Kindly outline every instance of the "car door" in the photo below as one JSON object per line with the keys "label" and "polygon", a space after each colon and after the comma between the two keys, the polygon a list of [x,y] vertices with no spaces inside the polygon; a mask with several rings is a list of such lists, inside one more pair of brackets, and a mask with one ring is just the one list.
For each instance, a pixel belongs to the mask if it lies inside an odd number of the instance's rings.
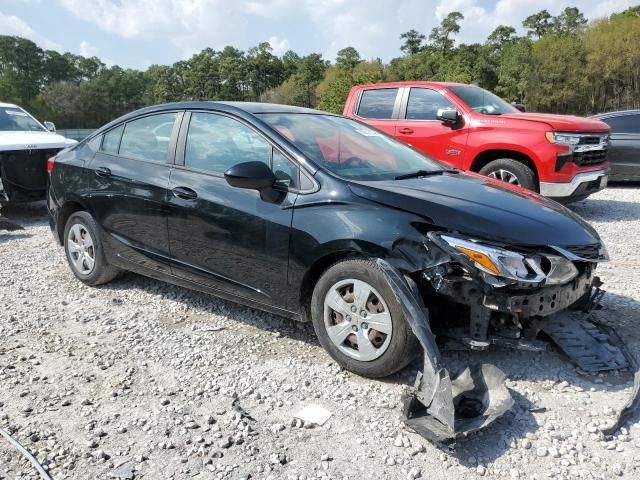
{"label": "car door", "polygon": [[[286,309],[294,296],[288,294],[286,287],[290,232],[297,185],[299,181],[299,169],[267,140],[263,135],[240,119],[221,113],[195,111],[186,114],[180,137],[176,162],[171,174],[168,227],[173,274],[200,284],[260,303]],[[283,191],[277,201],[264,201],[258,191],[231,187],[224,178],[224,172],[235,164],[250,161],[260,161],[273,166]]]}
{"label": "car door", "polygon": [[431,156],[454,166],[462,166],[467,143],[468,129],[462,121],[459,125],[452,125],[436,119],[438,109],[458,109],[455,105],[442,94],[436,90],[424,87],[412,87],[404,89],[399,119],[396,126],[396,137]]}
{"label": "car door", "polygon": [[611,143],[608,155],[608,159],[611,164],[611,170],[610,179],[615,180],[636,179],[640,179],[640,112],[629,112],[601,119],[611,127]]}
{"label": "car door", "polygon": [[374,88],[372,89],[366,89],[361,92],[355,108],[354,117],[390,135],[394,136],[396,131],[397,116],[400,103],[400,88]]}
{"label": "car door", "polygon": [[[168,162],[172,160],[182,112],[175,111],[154,114],[136,118],[114,127],[103,135],[100,148],[88,166],[87,180],[88,196],[96,219],[105,231],[107,241],[118,261],[123,262],[132,268],[136,267],[170,273],[167,225],[167,203],[170,166]],[[154,128],[172,122],[172,132],[169,137],[155,135]]]}

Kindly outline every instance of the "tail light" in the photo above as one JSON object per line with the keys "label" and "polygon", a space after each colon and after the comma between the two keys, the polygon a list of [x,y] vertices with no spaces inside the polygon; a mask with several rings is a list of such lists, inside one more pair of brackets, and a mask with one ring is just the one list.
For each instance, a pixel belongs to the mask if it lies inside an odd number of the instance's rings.
{"label": "tail light", "polygon": [[47,159],[47,173],[50,175],[54,167],[56,158],[54,157],[56,156],[53,156]]}

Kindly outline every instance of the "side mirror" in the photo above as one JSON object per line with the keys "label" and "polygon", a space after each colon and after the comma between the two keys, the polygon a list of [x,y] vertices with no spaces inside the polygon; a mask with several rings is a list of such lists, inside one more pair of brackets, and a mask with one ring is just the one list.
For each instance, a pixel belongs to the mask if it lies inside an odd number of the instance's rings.
{"label": "side mirror", "polygon": [[56,128],[54,123],[50,121],[47,121],[43,122],[44,127],[50,132],[56,133]]}
{"label": "side mirror", "polygon": [[461,116],[457,109],[437,109],[436,119],[450,124],[457,124],[460,120]]}
{"label": "side mirror", "polygon": [[513,102],[512,104],[515,108],[521,112],[526,112],[526,109],[524,104],[517,103]]}
{"label": "side mirror", "polygon": [[276,179],[274,174],[267,164],[257,161],[251,161],[237,164],[227,170],[224,174],[226,180],[228,184],[234,187],[240,188],[257,190],[261,192],[265,190],[273,189]]}

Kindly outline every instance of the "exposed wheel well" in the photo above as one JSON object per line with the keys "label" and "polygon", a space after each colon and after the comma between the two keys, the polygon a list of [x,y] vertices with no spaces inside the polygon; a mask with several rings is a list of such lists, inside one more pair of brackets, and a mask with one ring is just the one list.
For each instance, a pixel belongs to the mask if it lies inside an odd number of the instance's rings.
{"label": "exposed wheel well", "polygon": [[508,150],[489,150],[479,154],[474,160],[471,165],[470,170],[474,172],[478,172],[491,161],[503,158],[513,159],[521,162],[528,166],[534,173],[536,184],[539,182],[538,174],[536,166],[532,159],[526,155],[516,151]]}
{"label": "exposed wheel well", "polygon": [[303,322],[311,322],[311,300],[314,288],[318,280],[321,276],[330,266],[339,261],[350,258],[366,258],[365,254],[355,251],[340,251],[325,256],[317,260],[309,269],[303,279],[300,293],[302,316]]}
{"label": "exposed wheel well", "polygon": [[80,203],[71,201],[64,204],[59,213],[56,227],[57,231],[57,237],[60,244],[64,243],[63,237],[65,228],[67,221],[72,214],[78,211],[84,211],[85,209]]}

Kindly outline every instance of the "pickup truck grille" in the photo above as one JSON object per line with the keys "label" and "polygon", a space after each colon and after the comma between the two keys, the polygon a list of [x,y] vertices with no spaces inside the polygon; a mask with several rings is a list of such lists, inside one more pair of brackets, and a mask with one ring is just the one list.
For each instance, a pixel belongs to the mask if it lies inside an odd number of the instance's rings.
{"label": "pickup truck grille", "polygon": [[573,156],[575,164],[580,166],[595,165],[605,162],[607,158],[608,148],[603,150],[582,152],[575,152]]}
{"label": "pickup truck grille", "polygon": [[580,142],[574,147],[573,158],[573,162],[579,166],[588,166],[603,163],[607,160],[609,142],[608,135],[595,135],[581,135]]}

